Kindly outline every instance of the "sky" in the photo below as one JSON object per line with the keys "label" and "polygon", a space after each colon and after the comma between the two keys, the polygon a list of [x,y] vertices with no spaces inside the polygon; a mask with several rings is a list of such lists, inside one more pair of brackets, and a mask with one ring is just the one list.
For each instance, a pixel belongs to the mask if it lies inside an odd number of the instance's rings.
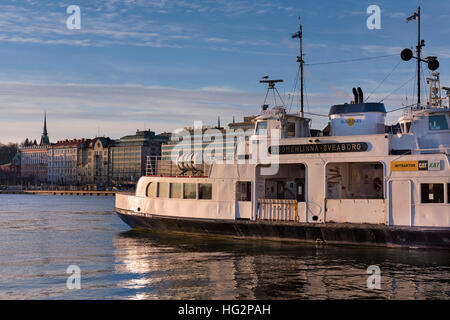
{"label": "sky", "polygon": [[[298,17],[302,21],[305,61],[305,111],[326,115],[331,105],[348,102],[352,99],[351,88],[360,86],[371,101],[383,101],[390,111],[413,101],[415,62],[401,62],[399,55],[402,49],[414,46],[417,41],[417,21],[406,22],[406,18],[422,5],[422,37],[425,41],[424,56],[437,56],[440,62],[441,84],[450,87],[450,2],[433,0],[372,1],[239,0],[1,0],[0,7],[0,143],[20,142],[27,138],[40,140],[45,112],[50,140],[107,136],[116,139],[139,130],[150,129],[158,133],[188,126],[200,120],[207,125],[215,125],[219,115],[223,125],[247,115],[258,114],[267,89],[258,82],[262,76],[285,80],[277,88],[287,102],[294,89],[298,68],[298,40],[291,39],[291,34],[298,30]],[[381,8],[381,29],[368,29],[366,23],[370,15],[366,11],[370,4]],[[68,29],[66,23],[70,15],[66,11],[71,4],[80,6],[81,29]],[[327,117],[312,116],[312,128],[322,129],[327,123]],[[333,64],[317,63],[374,57],[389,55],[383,58]],[[290,112],[298,111],[298,92],[287,107]],[[388,113],[387,122],[394,123],[400,112]],[[428,76],[429,72],[424,66],[423,73]]]}

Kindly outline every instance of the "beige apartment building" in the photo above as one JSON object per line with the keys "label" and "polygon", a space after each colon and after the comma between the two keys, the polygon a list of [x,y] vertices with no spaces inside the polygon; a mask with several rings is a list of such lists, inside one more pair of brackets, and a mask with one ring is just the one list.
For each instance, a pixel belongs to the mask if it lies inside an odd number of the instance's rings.
{"label": "beige apartment building", "polygon": [[87,184],[106,185],[110,183],[111,175],[111,156],[110,152],[114,142],[110,138],[102,137],[97,137],[97,138],[85,140],[78,149],[77,162],[77,171],[76,176],[77,184],[85,185]]}

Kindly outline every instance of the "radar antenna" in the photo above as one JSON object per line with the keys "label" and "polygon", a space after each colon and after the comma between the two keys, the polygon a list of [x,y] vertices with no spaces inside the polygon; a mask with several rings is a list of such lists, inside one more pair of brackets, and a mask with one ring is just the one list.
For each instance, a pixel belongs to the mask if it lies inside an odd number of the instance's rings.
{"label": "radar antenna", "polygon": [[268,85],[267,91],[266,94],[263,105],[262,106],[262,110],[267,110],[268,106],[269,106],[267,103],[267,98],[270,91],[274,92],[273,93],[273,94],[275,105],[275,107],[277,103],[276,96],[277,94],[282,104],[283,107],[284,105],[284,104],[283,100],[276,87],[275,88],[275,83],[279,83],[284,81],[282,80],[276,80],[266,79],[269,77],[262,77],[266,80],[260,80],[260,83],[267,83]]}

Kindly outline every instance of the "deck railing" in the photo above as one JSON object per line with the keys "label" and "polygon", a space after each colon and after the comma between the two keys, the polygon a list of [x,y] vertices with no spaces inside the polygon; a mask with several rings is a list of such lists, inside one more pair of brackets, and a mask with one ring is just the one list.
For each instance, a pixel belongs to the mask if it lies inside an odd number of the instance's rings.
{"label": "deck railing", "polygon": [[298,204],[297,200],[268,199],[258,199],[257,220],[282,221],[298,221]]}

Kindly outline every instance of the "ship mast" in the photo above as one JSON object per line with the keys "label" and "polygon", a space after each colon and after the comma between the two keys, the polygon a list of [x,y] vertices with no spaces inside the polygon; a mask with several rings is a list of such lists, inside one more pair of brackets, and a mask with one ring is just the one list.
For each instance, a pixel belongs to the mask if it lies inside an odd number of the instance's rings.
{"label": "ship mast", "polygon": [[416,49],[418,58],[417,61],[417,88],[418,92],[417,99],[417,105],[419,109],[421,102],[421,87],[420,72],[421,54],[421,50],[422,46],[425,46],[424,41],[420,39],[420,5],[416,14],[416,18],[418,23],[418,40]]}
{"label": "ship mast", "polygon": [[425,61],[428,65],[428,68],[432,71],[436,71],[439,67],[439,63],[436,57],[434,56],[425,57],[423,60],[421,57],[421,50],[425,45],[425,41],[421,40],[420,33],[420,7],[419,5],[417,12],[415,12],[410,16],[406,19],[406,23],[412,20],[418,20],[418,40],[416,48],[416,56],[413,56],[412,50],[408,49],[404,49],[401,53],[401,57],[403,61],[408,61],[412,58],[416,58],[417,62],[417,108],[420,108],[421,100],[421,81],[420,77],[421,71],[421,67],[420,63]]}
{"label": "ship mast", "polygon": [[303,58],[302,41],[302,26],[300,20],[300,16],[299,19],[299,31],[293,34],[292,33],[292,38],[299,38],[299,48],[300,54],[297,58],[297,62],[299,62],[300,66],[300,109],[301,117],[305,116],[304,115],[304,104],[303,83],[303,66],[304,62]]}

